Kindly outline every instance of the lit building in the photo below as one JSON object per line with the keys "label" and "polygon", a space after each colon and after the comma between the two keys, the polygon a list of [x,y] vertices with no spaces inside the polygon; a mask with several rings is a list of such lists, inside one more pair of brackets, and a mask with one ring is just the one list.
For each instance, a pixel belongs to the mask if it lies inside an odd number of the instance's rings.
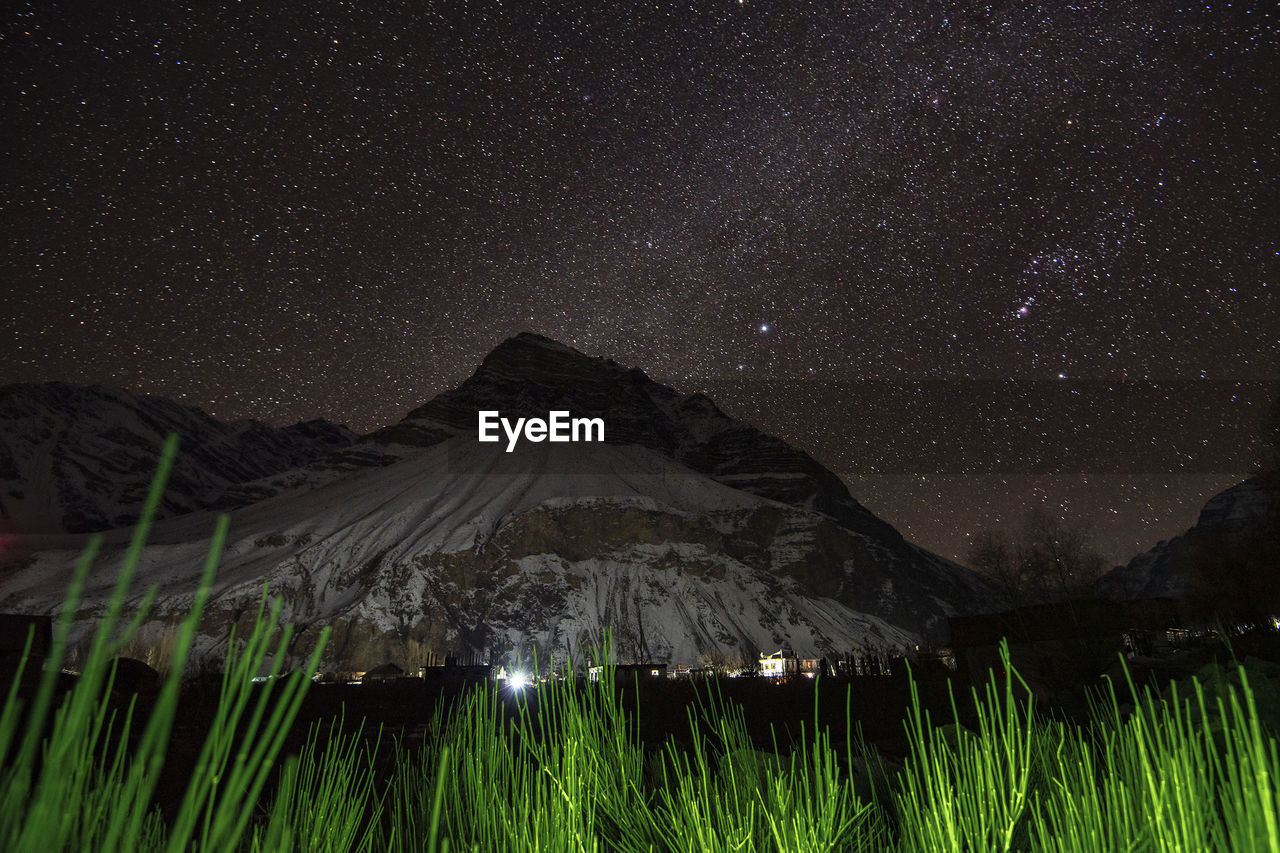
{"label": "lit building", "polygon": [[759,659],[760,676],[768,678],[783,678],[795,674],[799,668],[799,662],[792,652],[784,650],[779,651],[767,656],[762,655]]}

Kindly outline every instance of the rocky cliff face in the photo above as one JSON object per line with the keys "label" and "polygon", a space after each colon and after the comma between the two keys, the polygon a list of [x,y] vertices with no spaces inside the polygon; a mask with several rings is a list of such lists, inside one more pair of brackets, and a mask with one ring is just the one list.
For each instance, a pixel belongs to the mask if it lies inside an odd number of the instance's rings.
{"label": "rocky cliff face", "polygon": [[[544,338],[524,334],[497,347],[468,381],[332,457],[251,482],[271,491],[232,512],[232,534],[204,629],[206,650],[255,609],[264,584],[286,601],[286,617],[299,625],[300,654],[325,624],[335,628],[325,667],[362,669],[392,660],[408,668],[445,653],[491,660],[580,658],[608,628],[620,659],[737,662],[786,646],[803,655],[837,654],[869,645],[900,648],[941,627],[947,614],[979,610],[994,596],[975,574],[911,544],[852,498],[840,480],[802,452],[722,414],[706,396],[680,394],[614,362],[591,358]],[[209,513],[194,513],[157,525],[140,570],[140,583],[161,586],[157,627],[188,607],[213,521]],[[8,571],[0,574],[0,609],[46,611],[56,607],[81,541],[73,537],[19,536],[6,542]],[[514,453],[476,440],[476,411],[494,408],[509,417],[545,417],[554,408],[606,420],[604,444],[521,444]],[[86,619],[110,587],[128,530],[109,532],[100,571],[91,579]]]}
{"label": "rocky cliff face", "polygon": [[154,470],[156,456],[168,433],[177,432],[182,438],[182,451],[171,476],[160,517],[169,517],[204,508],[233,508],[270,495],[271,487],[254,481],[320,461],[333,451],[350,446],[357,436],[347,428],[316,420],[278,429],[250,420],[226,425],[200,410],[157,397],[140,397],[115,389],[46,383],[0,387],[0,529],[24,532],[87,532],[128,525],[137,520]]}
{"label": "rocky cliff face", "polygon": [[1104,597],[1115,599],[1129,599],[1185,596],[1191,588],[1189,564],[1195,550],[1211,539],[1216,543],[1228,546],[1244,545],[1245,538],[1274,510],[1269,492],[1259,479],[1252,478],[1233,486],[1210,498],[1202,509],[1195,524],[1180,536],[1160,542],[1125,565],[1115,567],[1095,583],[1095,592]]}

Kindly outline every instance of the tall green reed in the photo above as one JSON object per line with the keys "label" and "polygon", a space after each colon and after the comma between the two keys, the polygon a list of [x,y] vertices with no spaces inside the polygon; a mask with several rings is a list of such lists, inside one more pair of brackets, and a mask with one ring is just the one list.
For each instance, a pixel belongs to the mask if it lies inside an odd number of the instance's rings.
{"label": "tall green reed", "polygon": [[610,673],[599,685],[557,680],[519,691],[487,685],[462,697],[447,719],[438,713],[431,727],[431,743],[416,759],[402,752],[393,786],[388,850],[418,850],[436,842],[436,835],[421,835],[432,823],[453,849],[531,851],[650,850],[653,824],[642,786],[645,758],[634,719],[623,712]]}
{"label": "tall green reed", "polygon": [[1180,696],[1175,685],[1168,700],[1149,688],[1139,691],[1125,669],[1135,707],[1125,714],[1113,684],[1107,681],[1085,728],[1039,717],[1032,701],[1018,702],[1013,687],[1021,681],[1002,646],[1003,688],[993,674],[983,695],[972,692],[977,731],[963,729],[953,697],[953,723],[945,727],[933,726],[913,687],[908,729],[911,748],[895,793],[898,833],[896,849],[903,851],[1100,851],[1280,851],[1280,834],[1277,830],[1279,761],[1275,734],[1262,728],[1244,670],[1239,669],[1241,687],[1230,686],[1213,708],[1207,706],[1202,685],[1192,678],[1191,697]]}
{"label": "tall green reed", "polygon": [[[423,747],[397,746],[390,776],[381,778],[360,722],[348,731],[341,720],[312,727],[300,754],[278,761],[328,634],[301,670],[282,674],[292,630],[276,628],[282,603],[263,598],[246,638],[230,640],[218,703],[176,816],[166,824],[153,802],[174,721],[183,676],[229,524],[219,519],[190,611],[177,628],[173,665],[149,711],[112,697],[113,657],[146,620],[157,595],[152,588],[127,620],[125,603],[177,444],[170,439],[108,602],[88,643],[80,677],[59,701],[60,672],[100,538],[93,539],[76,566],[54,632],[52,650],[28,702],[14,679],[0,715],[0,849],[44,853],[63,850],[340,851],[881,851],[1253,851],[1280,853],[1280,753],[1274,733],[1262,724],[1245,669],[1210,700],[1200,682],[1165,697],[1127,681],[1134,707],[1123,708],[1112,683],[1106,682],[1085,726],[1042,717],[1003,646],[1003,673],[971,692],[966,729],[954,693],[947,725],[936,725],[912,680],[907,721],[908,751],[901,770],[860,798],[854,787],[854,767],[876,763],[876,751],[852,736],[851,693],[846,693],[846,739],[838,750],[815,712],[793,744],[752,742],[742,707],[725,701],[714,685],[701,689],[689,716],[688,746],[645,747],[639,737],[639,704],[627,707],[608,667],[599,685],[559,680],[515,693],[494,685],[479,686],[448,707],[439,703]],[[253,686],[250,678],[266,669],[275,677]]]}
{"label": "tall green reed", "polygon": [[979,731],[972,733],[960,726],[960,716],[952,693],[953,728],[933,727],[928,712],[922,712],[917,684],[911,681],[911,709],[907,726],[912,748],[903,770],[902,788],[897,798],[901,839],[907,849],[954,850],[1011,850],[1028,805],[1038,731],[1034,721],[1033,702],[1019,703],[1015,696],[1015,683],[1026,689],[1026,684],[1009,663],[1007,646],[1000,649],[1006,675],[1001,686],[993,676],[981,696],[975,687],[971,693]]}
{"label": "tall green reed", "polygon": [[[134,695],[120,714],[111,697],[115,670],[111,660],[145,622],[157,597],[156,587],[147,590],[129,622],[119,630],[134,577],[177,450],[177,436],[168,437],[143,509],[73,687],[53,706],[77,611],[102,537],[94,537],[76,564],[35,694],[28,704],[19,695],[21,672],[9,689],[0,718],[0,850],[42,853],[65,850],[231,850],[240,845],[275,758],[299,708],[328,632],[324,632],[306,668],[258,688],[249,679],[263,668],[277,633],[271,672],[280,674],[291,629],[277,630],[280,601],[267,605],[265,595],[243,649],[230,640],[219,706],[174,824],[166,827],[152,801],[176,713],[184,668],[212,587],[213,575],[227,534],[228,518],[219,518],[190,611],[179,626],[173,664],[137,736],[139,709]],[[19,669],[32,665],[30,640]]]}
{"label": "tall green reed", "polygon": [[[835,849],[870,834],[871,804],[858,799],[850,777],[841,769],[828,732],[818,726],[815,688],[815,718],[811,732],[802,721],[797,746],[785,757],[773,731],[770,751],[759,751],[750,737],[742,707],[726,703],[714,683],[689,716],[692,739],[691,753],[669,743],[664,764],[664,783],[657,796],[660,808],[654,818],[666,850],[707,851],[818,851]],[[846,768],[851,759],[846,750]]]}
{"label": "tall green reed", "polygon": [[283,764],[268,821],[254,826],[253,851],[332,853],[375,850],[375,839],[369,825],[381,819],[383,796],[375,792],[374,763],[377,751],[377,740],[372,747],[364,748],[362,723],[353,730],[344,729],[344,717],[340,715],[326,726],[314,722],[310,728],[306,744],[300,755],[288,757]]}

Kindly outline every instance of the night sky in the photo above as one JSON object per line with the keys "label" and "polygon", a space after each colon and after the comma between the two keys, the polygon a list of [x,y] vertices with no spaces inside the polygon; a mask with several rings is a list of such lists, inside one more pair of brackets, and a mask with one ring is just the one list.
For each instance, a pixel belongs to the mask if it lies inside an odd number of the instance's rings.
{"label": "night sky", "polygon": [[[1009,524],[1032,502],[1093,525],[1105,554],[1120,560],[1190,525],[1203,499],[1249,471],[1249,423],[1280,363],[1280,18],[1270,3],[797,3],[709,0],[688,4],[475,3],[153,3],[6,4],[0,38],[0,228],[0,382],[59,380],[164,394],[226,419],[253,417],[278,425],[320,416],[368,432],[463,380],[500,340],[526,329],[644,370],[684,391],[709,390],[726,411],[797,443],[845,477],[856,497],[923,545],[959,557],[976,529]],[[1039,399],[1010,415],[1006,402]]]}

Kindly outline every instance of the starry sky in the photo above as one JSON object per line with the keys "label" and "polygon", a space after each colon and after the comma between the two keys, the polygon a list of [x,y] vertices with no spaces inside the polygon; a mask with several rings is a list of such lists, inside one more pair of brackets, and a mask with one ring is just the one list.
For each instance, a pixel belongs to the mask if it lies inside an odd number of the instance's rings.
{"label": "starry sky", "polygon": [[699,1],[693,4],[530,2],[150,3],[7,3],[0,26],[0,229],[0,380],[98,383],[169,396],[227,419],[254,417],[277,425],[320,416],[367,432],[460,382],[501,339],[526,329],[644,370],[683,391],[708,390],[724,409],[803,447],[845,478],[858,498],[926,547],[960,558],[977,529],[1010,525],[1033,502],[1093,527],[1104,554],[1118,561],[1189,526],[1204,498],[1248,473],[1252,423],[1280,362],[1280,16],[1270,4]]}

